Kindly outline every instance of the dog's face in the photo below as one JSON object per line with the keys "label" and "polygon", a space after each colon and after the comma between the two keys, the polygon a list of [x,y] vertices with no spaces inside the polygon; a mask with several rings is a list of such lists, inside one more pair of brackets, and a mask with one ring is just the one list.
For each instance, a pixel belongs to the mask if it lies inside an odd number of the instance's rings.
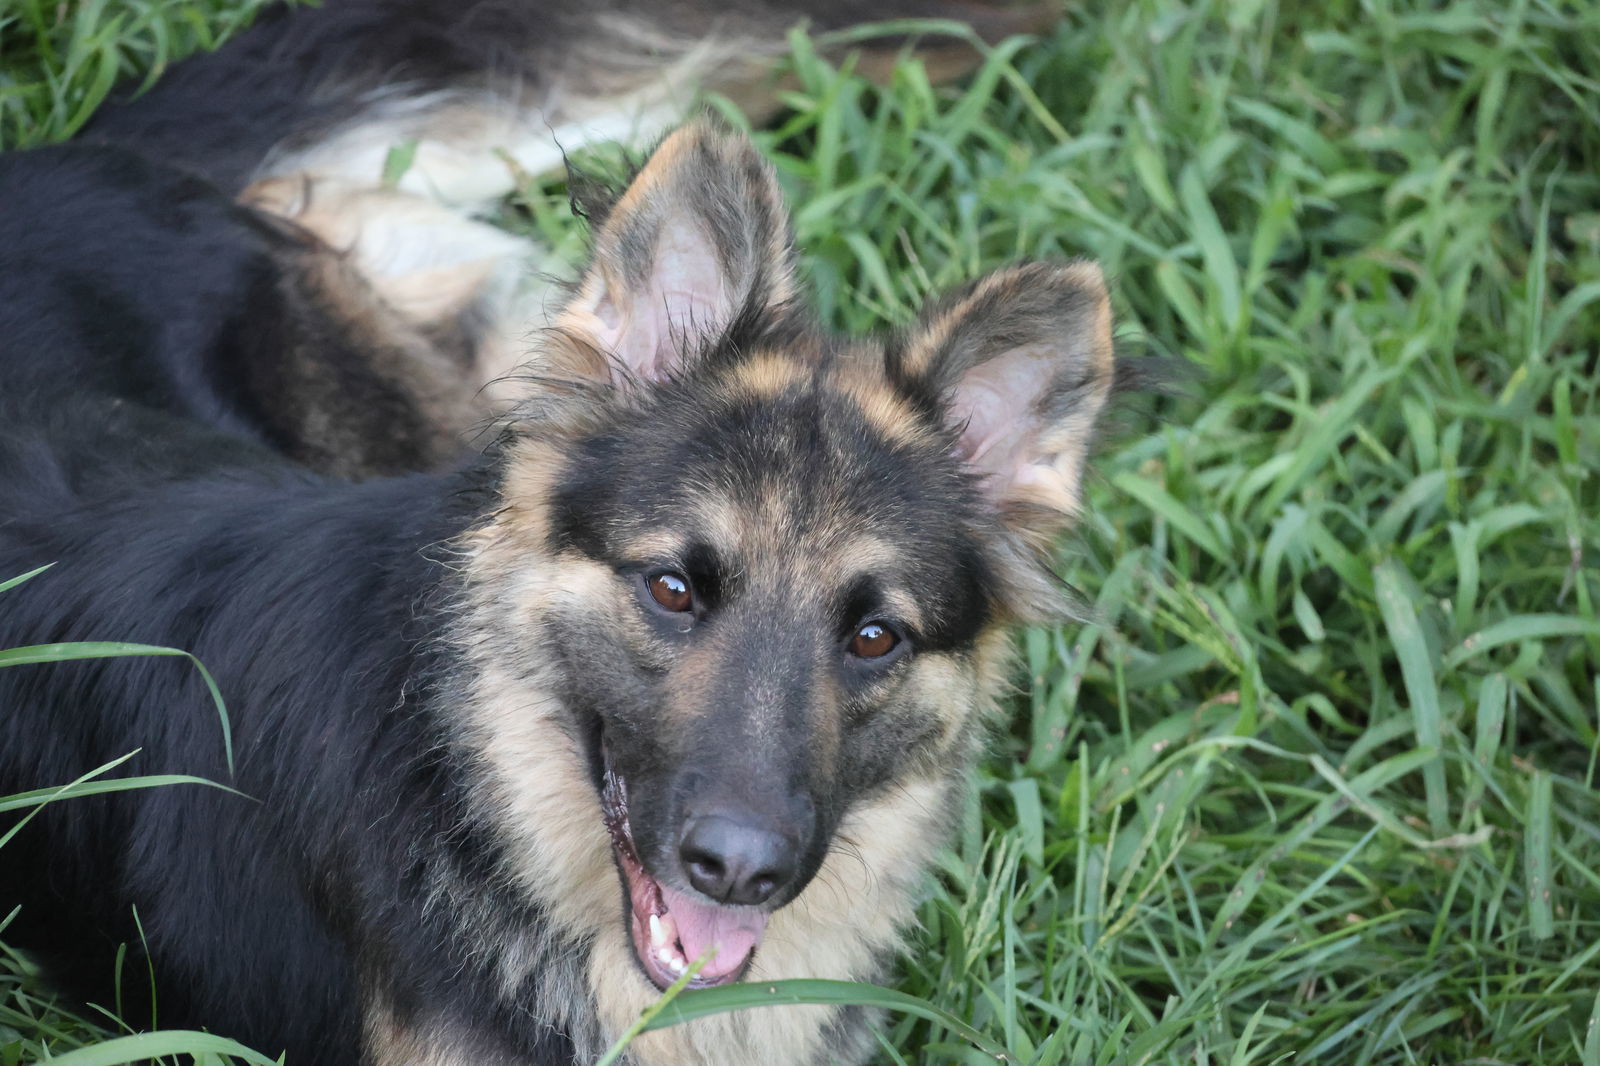
{"label": "dog's face", "polygon": [[947,689],[993,615],[975,488],[939,434],[917,432],[910,408],[882,391],[880,415],[905,419],[878,425],[842,383],[860,375],[836,364],[830,368],[787,350],[765,352],[722,373],[693,373],[659,386],[576,446],[556,496],[553,535],[573,565],[605,570],[605,603],[551,620],[551,632],[575,680],[568,698],[591,725],[595,764],[629,894],[635,944],[648,974],[664,985],[717,940],[723,948],[699,975],[705,981],[733,980],[758,941],[766,912],[791,900],[817,871],[842,813],[865,792],[890,786],[902,764],[940,758],[970,730],[969,700]]}
{"label": "dog's face", "polygon": [[642,970],[663,988],[703,955],[700,985],[737,980],[759,947],[768,916],[807,889],[851,810],[914,776],[964,774],[995,677],[995,638],[1007,623],[1050,616],[1060,601],[1043,554],[1076,505],[1083,450],[1111,383],[1109,315],[1099,272],[1085,264],[1022,267],[992,275],[928,314],[921,325],[885,343],[842,341],[817,331],[795,298],[786,218],[772,173],[744,140],[691,126],[664,142],[596,232],[596,258],[544,357],[551,398],[508,464],[508,492],[536,513],[544,582],[537,638],[553,648],[572,730],[587,761],[623,890],[623,919]]}

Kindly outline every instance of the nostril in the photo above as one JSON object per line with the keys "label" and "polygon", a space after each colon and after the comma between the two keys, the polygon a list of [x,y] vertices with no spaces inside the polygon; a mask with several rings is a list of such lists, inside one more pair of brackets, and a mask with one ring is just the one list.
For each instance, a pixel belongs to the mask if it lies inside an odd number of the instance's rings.
{"label": "nostril", "polygon": [[777,838],[778,846],[771,848],[762,856],[766,861],[756,867],[754,871],[741,878],[734,879],[731,888],[731,901],[747,905],[763,904],[793,877],[795,865],[791,858],[792,850],[782,838]]}
{"label": "nostril", "polygon": [[683,860],[693,882],[699,887],[701,882],[720,884],[726,879],[726,870],[723,864],[717,857],[699,852],[683,853]]}
{"label": "nostril", "polygon": [[715,825],[707,825],[708,819],[695,819],[687,828],[679,850],[679,856],[691,885],[698,891],[716,900],[725,900],[729,892],[728,857],[726,852],[724,836]]}

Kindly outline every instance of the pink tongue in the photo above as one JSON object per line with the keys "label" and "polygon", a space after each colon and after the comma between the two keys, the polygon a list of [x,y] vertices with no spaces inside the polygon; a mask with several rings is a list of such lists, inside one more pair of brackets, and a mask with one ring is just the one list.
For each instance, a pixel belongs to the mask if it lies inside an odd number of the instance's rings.
{"label": "pink tongue", "polygon": [[692,963],[714,945],[718,948],[716,955],[701,971],[703,977],[720,977],[735,971],[759,942],[768,918],[766,913],[751,908],[722,906],[701,901],[662,885],[661,892],[669,914],[674,919],[686,959]]}

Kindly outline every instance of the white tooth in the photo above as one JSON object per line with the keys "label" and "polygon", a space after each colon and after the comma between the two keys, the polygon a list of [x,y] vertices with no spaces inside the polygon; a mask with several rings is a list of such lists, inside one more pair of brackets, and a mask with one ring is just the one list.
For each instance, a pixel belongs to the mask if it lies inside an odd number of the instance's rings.
{"label": "white tooth", "polygon": [[669,947],[662,947],[657,952],[657,958],[665,965],[672,967],[676,961],[675,953]]}
{"label": "white tooth", "polygon": [[651,943],[659,947],[663,945],[664,939],[664,931],[659,916],[652,913],[649,917],[649,931]]}
{"label": "white tooth", "polygon": [[682,975],[687,969],[687,964],[681,957],[675,955],[665,963],[675,974]]}

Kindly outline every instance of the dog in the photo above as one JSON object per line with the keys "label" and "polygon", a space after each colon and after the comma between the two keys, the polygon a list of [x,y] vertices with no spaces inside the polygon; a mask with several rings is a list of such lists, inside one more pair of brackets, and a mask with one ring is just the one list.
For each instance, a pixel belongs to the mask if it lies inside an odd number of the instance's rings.
{"label": "dog", "polygon": [[[1069,614],[1051,549],[1078,509],[1086,454],[1117,377],[1105,280],[1090,262],[1020,264],[973,282],[892,336],[833,337],[807,311],[776,174],[742,135],[702,118],[665,135],[614,202],[593,212],[593,255],[545,326],[523,281],[534,252],[473,218],[548,142],[517,107],[542,92],[541,123],[568,107],[573,130],[624,96],[634,128],[668,121],[663,88],[690,65],[786,22],[766,9],[722,29],[680,12],[686,34],[598,5],[330,3],[273,15],[222,52],[180,66],[149,95],[113,107],[83,142],[0,158],[0,382],[0,576],[53,567],[3,594],[0,646],[111,638],[186,648],[208,666],[227,700],[231,755],[200,676],[182,660],[150,657],[10,667],[0,672],[0,793],[70,780],[133,750],[126,772],[200,774],[231,789],[178,786],[77,799],[42,808],[5,847],[0,912],[21,906],[7,939],[38,953],[63,988],[311,1063],[548,1064],[592,1061],[694,963],[693,987],[786,977],[886,980],[1010,672],[1010,628]],[[716,1015],[638,1037],[629,1064],[862,1062],[873,1046],[869,1013],[817,1005]],[[680,47],[664,68],[617,57],[643,27]],[[394,142],[417,145],[398,183],[375,178]],[[487,416],[501,429],[474,454],[460,434]]]}

